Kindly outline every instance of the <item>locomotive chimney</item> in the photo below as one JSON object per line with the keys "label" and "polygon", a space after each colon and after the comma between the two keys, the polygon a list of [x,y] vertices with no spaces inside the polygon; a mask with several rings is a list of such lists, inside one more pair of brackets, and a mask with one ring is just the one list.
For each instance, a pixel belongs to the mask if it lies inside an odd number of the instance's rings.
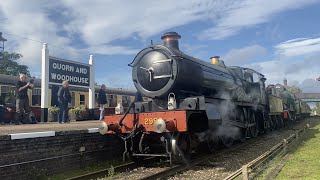
{"label": "locomotive chimney", "polygon": [[209,58],[211,59],[211,64],[219,65],[219,58],[221,57],[218,56],[214,56]]}
{"label": "locomotive chimney", "polygon": [[283,82],[284,87],[287,87],[287,79],[284,79]]}
{"label": "locomotive chimney", "polygon": [[171,48],[175,48],[175,49],[179,50],[179,40],[181,37],[178,33],[174,32],[168,32],[164,34],[161,38],[164,42],[164,46]]}

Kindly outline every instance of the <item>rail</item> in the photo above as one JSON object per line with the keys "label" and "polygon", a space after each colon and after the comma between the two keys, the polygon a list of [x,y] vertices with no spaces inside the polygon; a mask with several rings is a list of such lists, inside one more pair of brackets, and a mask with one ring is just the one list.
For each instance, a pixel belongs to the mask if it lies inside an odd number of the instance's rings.
{"label": "rail", "polygon": [[180,165],[176,165],[159,172],[145,177],[141,178],[141,180],[147,180],[164,179],[174,175],[178,173],[180,173],[193,168],[194,167],[204,162],[208,161],[208,159],[210,159],[218,157],[223,154],[231,152],[242,147],[244,147],[251,143],[255,141],[257,141],[257,137],[256,139],[252,139],[247,141],[240,144],[235,145],[228,149],[223,149],[214,154],[206,155],[196,158],[186,165],[184,164]]}
{"label": "rail", "polygon": [[296,131],[296,133],[292,134],[281,142],[277,144],[266,152],[262,154],[262,155],[248,163],[249,164],[244,165],[239,169],[224,179],[225,180],[232,180],[239,177],[241,174],[243,180],[248,180],[252,178],[251,176],[255,174],[254,172],[259,170],[259,168],[263,166],[265,163],[281,153],[285,155],[288,151],[288,147],[298,141],[301,134],[307,132],[305,131],[309,128],[309,124],[307,124],[301,129]]}
{"label": "rail", "polygon": [[[140,163],[130,162],[128,163],[113,167],[111,167],[104,169],[92,172],[86,174],[80,175],[73,177],[67,179],[70,180],[81,180],[96,179],[103,178],[109,175],[109,174],[123,172],[128,170],[132,170],[141,166],[141,164]],[[148,158],[144,160],[143,160],[142,164],[145,163],[149,163],[155,160],[157,158]]]}

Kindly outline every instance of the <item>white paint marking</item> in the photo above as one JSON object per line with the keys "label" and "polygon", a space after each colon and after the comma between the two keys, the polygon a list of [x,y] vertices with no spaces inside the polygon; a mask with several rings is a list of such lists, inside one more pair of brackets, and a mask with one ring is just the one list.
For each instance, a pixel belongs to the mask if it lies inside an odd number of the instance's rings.
{"label": "white paint marking", "polygon": [[55,136],[55,131],[47,131],[43,132],[38,132],[24,133],[20,133],[10,134],[12,140],[19,139],[35,138],[42,137],[48,137]]}
{"label": "white paint marking", "polygon": [[88,128],[88,133],[98,133],[99,132],[99,128]]}

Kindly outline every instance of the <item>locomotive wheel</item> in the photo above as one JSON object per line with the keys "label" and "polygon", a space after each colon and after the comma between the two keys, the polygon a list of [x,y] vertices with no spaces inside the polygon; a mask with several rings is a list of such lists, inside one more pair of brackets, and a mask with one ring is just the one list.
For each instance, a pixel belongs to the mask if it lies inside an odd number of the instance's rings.
{"label": "locomotive wheel", "polygon": [[[241,143],[242,142],[246,141],[248,134],[248,129],[246,128],[240,128],[240,134],[241,132],[240,137],[239,139]],[[240,122],[244,123],[244,124],[246,123],[246,119],[244,113],[242,109],[238,109],[238,112],[237,117],[239,118]]]}
{"label": "locomotive wheel", "polygon": [[218,142],[217,140],[210,140],[212,139],[205,141],[207,142],[207,146],[209,153],[213,154],[214,153],[219,149]]}
{"label": "locomotive wheel", "polygon": [[283,118],[279,117],[278,116],[279,125],[280,123],[280,128],[283,128],[284,127],[284,123]]}
{"label": "locomotive wheel", "polygon": [[276,116],[271,116],[272,123],[273,125],[273,129],[277,130],[279,126],[277,121],[275,117]]}
{"label": "locomotive wheel", "polygon": [[[248,133],[248,129],[246,128],[239,128],[240,133],[239,138],[239,140],[240,142],[244,142],[246,139]],[[239,121],[245,124],[246,123],[245,118],[245,117],[244,113],[242,109],[237,109],[237,121]]]}
{"label": "locomotive wheel", "polygon": [[222,143],[226,148],[230,148],[233,144],[234,142],[234,138],[229,136],[230,137],[226,136],[221,136],[220,138]]}
{"label": "locomotive wheel", "polygon": [[258,131],[257,126],[256,115],[255,115],[253,110],[248,110],[248,123],[250,124],[255,123],[255,125],[253,126],[248,127],[248,129],[250,133],[251,137],[255,138],[256,137],[258,136]]}
{"label": "locomotive wheel", "polygon": [[174,156],[173,156],[175,161],[179,163],[182,163],[187,164],[190,158],[191,154],[191,141],[190,136],[186,134],[178,133],[175,137],[175,142],[172,143],[172,152]]}

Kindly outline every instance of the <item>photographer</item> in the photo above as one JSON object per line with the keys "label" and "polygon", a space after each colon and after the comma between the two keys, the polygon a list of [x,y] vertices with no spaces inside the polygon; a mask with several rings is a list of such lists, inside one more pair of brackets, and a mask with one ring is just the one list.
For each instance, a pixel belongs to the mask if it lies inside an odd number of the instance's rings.
{"label": "photographer", "polygon": [[24,118],[24,114],[28,115],[25,117],[29,117],[29,113],[31,112],[31,109],[29,105],[28,89],[30,89],[35,85],[33,84],[34,80],[32,79],[31,78],[30,82],[26,82],[26,80],[27,76],[25,74],[21,73],[20,76],[20,80],[17,82],[16,87],[16,111],[17,115],[15,123],[17,125],[21,124]]}

